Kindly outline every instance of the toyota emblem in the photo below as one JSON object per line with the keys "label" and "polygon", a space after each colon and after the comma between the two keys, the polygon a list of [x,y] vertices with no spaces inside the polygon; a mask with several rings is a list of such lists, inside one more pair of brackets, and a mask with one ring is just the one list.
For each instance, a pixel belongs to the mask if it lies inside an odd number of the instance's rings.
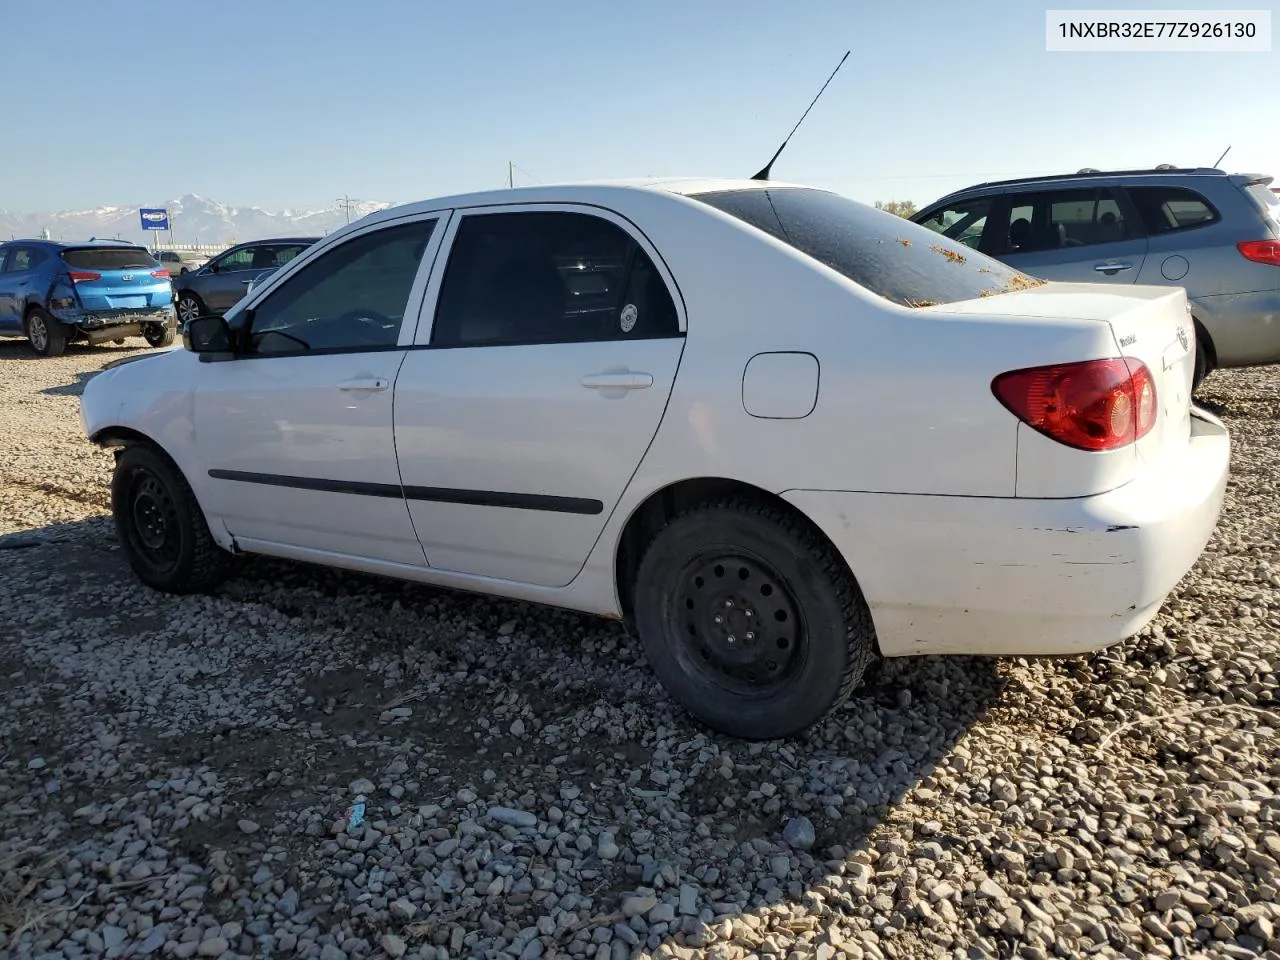
{"label": "toyota emblem", "polygon": [[131,281],[133,279],[133,275],[129,274],[122,274],[121,280],[125,282]]}

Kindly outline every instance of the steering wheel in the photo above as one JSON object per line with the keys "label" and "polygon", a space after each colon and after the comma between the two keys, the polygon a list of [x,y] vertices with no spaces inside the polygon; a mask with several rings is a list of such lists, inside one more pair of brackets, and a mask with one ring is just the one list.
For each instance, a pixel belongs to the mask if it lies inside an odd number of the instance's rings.
{"label": "steering wheel", "polygon": [[350,330],[362,338],[373,344],[386,344],[388,328],[394,327],[395,323],[390,317],[373,310],[362,308],[357,308],[345,312],[334,320],[335,325]]}

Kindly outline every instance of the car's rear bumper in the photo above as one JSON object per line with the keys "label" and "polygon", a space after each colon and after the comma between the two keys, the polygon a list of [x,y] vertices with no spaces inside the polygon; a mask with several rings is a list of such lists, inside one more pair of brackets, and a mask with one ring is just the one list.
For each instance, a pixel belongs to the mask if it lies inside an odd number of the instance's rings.
{"label": "car's rear bumper", "polygon": [[52,311],[55,317],[64,324],[76,327],[86,332],[109,327],[158,323],[168,327],[176,326],[176,314],[172,305],[164,307],[137,309],[99,310],[58,309]]}
{"label": "car's rear bumper", "polygon": [[926,654],[1059,655],[1100,649],[1133,635],[1153,618],[1163,601],[1198,558],[1215,528],[1222,506],[1229,467],[1230,439],[1221,421],[1197,409],[1185,455],[1110,492],[1080,499],[1033,499],[924,496],[821,491],[790,491],[783,496],[827,531],[853,571],[872,610],[881,651],[886,656]]}
{"label": "car's rear bumper", "polygon": [[[1280,362],[1280,289],[1266,291],[1198,297],[1192,300],[1193,308],[1212,340],[1219,367],[1234,367]],[[1280,268],[1273,268],[1277,274],[1280,279]]]}

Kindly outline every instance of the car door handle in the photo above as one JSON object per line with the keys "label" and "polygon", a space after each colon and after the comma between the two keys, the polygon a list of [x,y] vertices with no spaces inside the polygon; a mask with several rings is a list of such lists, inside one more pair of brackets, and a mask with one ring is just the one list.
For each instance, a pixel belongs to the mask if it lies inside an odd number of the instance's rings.
{"label": "car door handle", "polygon": [[1111,273],[1132,269],[1132,264],[1126,263],[1109,263],[1095,265],[1094,269],[1098,272]]}
{"label": "car door handle", "polygon": [[365,391],[370,392],[379,392],[387,390],[389,386],[389,380],[381,377],[359,377],[343,381],[337,384],[338,389],[347,392]]}
{"label": "car door handle", "polygon": [[581,382],[584,387],[591,389],[620,389],[625,390],[644,389],[653,385],[653,378],[651,374],[640,372],[627,371],[625,372],[597,373],[583,377]]}

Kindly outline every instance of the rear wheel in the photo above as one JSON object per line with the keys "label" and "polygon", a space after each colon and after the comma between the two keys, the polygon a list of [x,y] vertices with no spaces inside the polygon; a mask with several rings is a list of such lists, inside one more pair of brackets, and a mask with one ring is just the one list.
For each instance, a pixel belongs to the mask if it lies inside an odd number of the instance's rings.
{"label": "rear wheel", "polygon": [[835,550],[810,525],[784,510],[751,499],[729,498],[698,505],[673,518],[653,539],[638,568],[635,595],[636,626],[653,670],[679,703],[698,720],[721,732],[752,741],[791,736],[814,724],[845,701],[861,679],[875,652],[874,630],[864,598]]}
{"label": "rear wheel", "polygon": [[135,574],[148,586],[167,593],[189,593],[207,590],[221,582],[231,570],[233,556],[216,545],[194,494],[181,472],[165,455],[147,445],[128,446],[117,458],[111,490],[113,516],[123,550]]}
{"label": "rear wheel", "polygon": [[26,318],[26,333],[33,349],[40,355],[49,357],[63,355],[67,340],[67,328],[49,313],[41,308],[36,307],[31,309]]}
{"label": "rear wheel", "polygon": [[148,344],[152,347],[157,348],[170,346],[174,343],[176,335],[175,329],[167,325],[157,324],[152,324],[143,327],[143,335]]}
{"label": "rear wheel", "polygon": [[1194,320],[1194,329],[1196,340],[1195,362],[1191,389],[1193,394],[1197,391],[1201,383],[1214,369],[1210,354],[1210,346],[1207,333],[1198,320]]}

